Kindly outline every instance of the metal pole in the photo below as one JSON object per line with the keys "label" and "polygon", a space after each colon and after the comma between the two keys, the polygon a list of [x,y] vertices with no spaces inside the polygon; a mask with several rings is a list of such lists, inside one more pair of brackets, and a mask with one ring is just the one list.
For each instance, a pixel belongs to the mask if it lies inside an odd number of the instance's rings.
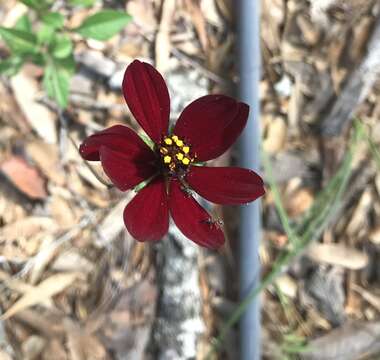
{"label": "metal pole", "polygon": [[[259,24],[260,16],[260,0],[240,0],[237,20],[239,29],[240,98],[250,106],[250,115],[247,126],[241,138],[241,160],[240,165],[255,170],[259,169],[260,134],[259,117],[260,47],[260,28]],[[260,279],[260,269],[258,252],[261,233],[260,201],[256,200],[255,202],[247,206],[242,207],[241,214],[240,264],[240,295],[243,300],[250,290],[258,286]],[[247,308],[240,322],[240,360],[260,360],[260,306],[259,301],[257,297]]]}

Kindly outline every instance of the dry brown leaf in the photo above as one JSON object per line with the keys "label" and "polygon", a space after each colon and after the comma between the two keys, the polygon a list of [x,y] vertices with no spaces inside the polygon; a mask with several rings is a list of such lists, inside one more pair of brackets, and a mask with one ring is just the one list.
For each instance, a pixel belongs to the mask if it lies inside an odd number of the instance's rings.
{"label": "dry brown leaf", "polygon": [[22,158],[18,156],[13,156],[5,161],[0,165],[0,169],[19,190],[28,196],[33,199],[42,199],[46,198],[47,194],[45,187],[45,182],[44,180],[36,169],[30,165]]}
{"label": "dry brown leaf", "polygon": [[71,273],[66,273],[56,274],[51,276],[43,281],[24,295],[12,306],[0,317],[1,321],[7,319],[11,317],[19,312],[32,306],[38,304],[55,295],[61,292],[70,285],[78,278],[79,274],[76,271]]}

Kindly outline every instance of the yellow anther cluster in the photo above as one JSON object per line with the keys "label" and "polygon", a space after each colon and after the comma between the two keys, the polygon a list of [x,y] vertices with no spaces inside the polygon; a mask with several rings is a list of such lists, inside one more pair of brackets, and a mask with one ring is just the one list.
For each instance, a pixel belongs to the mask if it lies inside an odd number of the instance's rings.
{"label": "yellow anther cluster", "polygon": [[185,142],[176,135],[172,135],[172,136],[164,138],[161,146],[159,149],[159,151],[162,156],[163,163],[172,171],[174,171],[178,165],[182,165],[186,166],[190,164],[194,160],[189,155],[190,151],[190,147],[184,143]]}
{"label": "yellow anther cluster", "polygon": [[190,161],[190,159],[188,158],[184,158],[183,157],[182,162],[184,165],[189,165]]}
{"label": "yellow anther cluster", "polygon": [[171,156],[166,155],[165,157],[164,155],[164,159],[163,159],[165,164],[170,164],[171,162],[171,158],[172,160]]}

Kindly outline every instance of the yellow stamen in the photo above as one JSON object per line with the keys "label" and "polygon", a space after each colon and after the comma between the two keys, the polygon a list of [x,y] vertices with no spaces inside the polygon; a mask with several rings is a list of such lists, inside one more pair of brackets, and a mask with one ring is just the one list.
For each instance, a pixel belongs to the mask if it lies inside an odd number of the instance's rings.
{"label": "yellow stamen", "polygon": [[171,156],[166,155],[163,159],[165,164],[170,164],[171,162]]}
{"label": "yellow stamen", "polygon": [[179,140],[175,141],[175,142],[178,147],[182,147],[184,144],[182,140]]}
{"label": "yellow stamen", "polygon": [[188,154],[190,149],[190,147],[188,146],[184,146],[183,145],[182,150],[185,154]]}
{"label": "yellow stamen", "polygon": [[178,136],[174,135],[171,137],[174,142],[177,142],[178,140]]}
{"label": "yellow stamen", "polygon": [[190,159],[185,157],[185,158],[182,159],[182,163],[185,165],[189,165],[190,161]]}
{"label": "yellow stamen", "polygon": [[164,147],[161,147],[160,150],[161,154],[165,154],[164,155],[168,153],[168,149]]}
{"label": "yellow stamen", "polygon": [[184,156],[185,155],[181,153],[177,153],[176,155],[177,159],[181,161],[182,159],[183,161]]}
{"label": "yellow stamen", "polygon": [[173,141],[171,140],[173,139],[167,138],[164,139],[165,144],[170,145],[172,145]]}

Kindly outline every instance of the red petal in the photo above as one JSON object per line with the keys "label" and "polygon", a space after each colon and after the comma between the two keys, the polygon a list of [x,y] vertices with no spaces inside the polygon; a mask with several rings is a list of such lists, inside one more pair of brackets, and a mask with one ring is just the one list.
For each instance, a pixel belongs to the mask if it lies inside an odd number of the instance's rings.
{"label": "red petal", "polygon": [[218,224],[214,223],[211,216],[208,213],[193,197],[185,192],[182,188],[182,186],[178,180],[171,180],[170,185],[169,204],[172,217],[177,226],[182,233],[191,240],[201,246],[214,249],[219,247],[224,244],[225,241],[223,232]]}
{"label": "red petal", "polygon": [[252,201],[263,195],[265,192],[262,179],[259,175],[252,171],[244,168],[222,167],[208,167],[192,166],[186,178],[186,180],[192,189],[194,189],[199,195],[212,202],[219,204],[230,204],[228,205],[244,204]]}
{"label": "red petal", "polygon": [[131,157],[143,157],[149,159],[155,155],[153,153],[149,148],[134,131],[127,127],[122,125],[116,125],[94,134],[85,139],[80,146],[79,151],[81,155],[85,160],[96,161],[100,161],[100,156],[99,152],[101,145],[112,150],[126,154]]}
{"label": "red petal", "polygon": [[139,124],[155,143],[159,143],[167,133],[168,127],[170,108],[170,100],[168,90],[164,80],[160,73],[153,67],[146,63],[135,60],[127,68],[124,77],[122,86],[125,99],[129,108]]}
{"label": "red petal", "polygon": [[188,143],[191,147],[192,152],[196,154],[198,161],[206,161],[217,157],[224,153],[236,140],[244,128],[246,124],[249,112],[249,106],[243,103],[238,102],[232,98],[222,95],[207,95],[196,100],[187,106],[181,114],[174,128],[173,132]]}
{"label": "red petal", "polygon": [[162,178],[158,178],[141,190],[139,192],[131,201],[124,210],[124,223],[131,235],[138,241],[155,241],[160,239],[168,232],[169,217],[168,202],[165,183]]}
{"label": "red petal", "polygon": [[125,191],[132,188],[138,184],[154,175],[157,171],[157,169],[154,162],[146,162],[146,158],[132,157],[127,154],[116,152],[107,147],[103,146],[100,149],[100,159],[105,172],[115,186],[121,190]]}

